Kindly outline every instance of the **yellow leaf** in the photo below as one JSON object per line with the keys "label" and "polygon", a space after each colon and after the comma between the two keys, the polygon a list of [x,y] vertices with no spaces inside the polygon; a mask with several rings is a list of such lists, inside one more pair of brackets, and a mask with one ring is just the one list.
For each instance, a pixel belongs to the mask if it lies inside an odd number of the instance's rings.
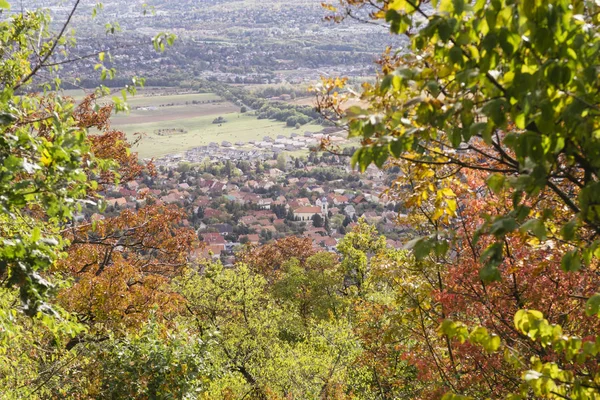
{"label": "yellow leaf", "polygon": [[44,166],[48,166],[52,163],[52,159],[47,149],[44,149],[43,151],[40,159],[42,163]]}

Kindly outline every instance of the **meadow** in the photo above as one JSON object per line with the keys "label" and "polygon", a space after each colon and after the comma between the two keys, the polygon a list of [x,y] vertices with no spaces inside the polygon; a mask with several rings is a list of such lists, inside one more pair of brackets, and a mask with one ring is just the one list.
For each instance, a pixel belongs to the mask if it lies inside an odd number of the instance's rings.
{"label": "meadow", "polygon": [[[298,130],[285,126],[285,123],[269,120],[259,120],[250,115],[235,112],[227,114],[218,114],[225,118],[227,122],[220,124],[212,124],[216,114],[173,120],[167,120],[155,122],[128,124],[120,124],[114,123],[115,128],[122,130],[133,137],[134,133],[142,133],[142,138],[134,150],[143,158],[156,158],[168,154],[178,153],[191,148],[215,142],[220,143],[226,141],[233,143],[240,141],[245,142],[253,140],[261,140],[265,136],[275,137],[282,134],[288,136],[293,132],[302,133],[307,131],[318,132],[323,128],[318,125],[307,125]],[[162,136],[152,133],[160,129],[183,129],[186,133],[166,136]],[[116,120],[126,122],[127,118]]]}
{"label": "meadow", "polygon": [[[145,88],[136,95],[126,98],[131,110],[128,114],[120,113],[112,116],[112,127],[124,131],[132,141],[141,135],[141,139],[133,150],[137,152],[141,158],[156,158],[169,154],[179,153],[194,147],[206,145],[212,142],[247,142],[253,140],[261,140],[266,136],[275,137],[279,135],[289,136],[293,133],[318,132],[323,128],[318,125],[307,125],[298,129],[287,127],[285,123],[272,120],[259,120],[250,113],[240,113],[240,107],[223,100],[214,93],[195,93],[177,94],[174,89]],[[67,94],[77,99],[83,98],[83,91],[68,91]],[[225,122],[218,124],[212,122],[219,117],[225,118]]]}
{"label": "meadow", "polygon": [[[305,125],[298,130],[292,127],[287,127],[285,123],[272,120],[259,120],[251,113],[240,113],[240,107],[224,100],[214,93],[180,93],[178,88],[144,88],[139,90],[137,96],[127,96],[130,112],[115,114],[111,120],[112,127],[125,132],[131,141],[141,137],[133,149],[142,158],[157,158],[170,154],[179,153],[198,146],[206,145],[212,142],[246,142],[254,140],[262,141],[264,136],[275,137],[282,135],[289,136],[293,133],[317,132],[323,129],[321,125]],[[79,90],[68,90],[64,93],[78,100],[83,98],[86,92]],[[226,122],[219,124],[212,123],[218,117],[224,118]],[[120,95],[117,91],[113,95]]]}

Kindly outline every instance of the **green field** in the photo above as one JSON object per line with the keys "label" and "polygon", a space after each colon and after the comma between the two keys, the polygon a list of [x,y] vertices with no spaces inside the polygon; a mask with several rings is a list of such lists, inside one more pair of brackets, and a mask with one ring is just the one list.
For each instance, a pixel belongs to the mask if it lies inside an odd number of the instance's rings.
{"label": "green field", "polygon": [[[221,115],[228,121],[220,125],[211,123],[217,115],[209,115],[178,120],[169,120],[158,122],[130,124],[114,124],[116,128],[120,129],[132,137],[137,132],[144,133],[143,138],[134,150],[143,158],[159,157],[168,154],[181,152],[191,148],[214,142],[220,143],[226,141],[233,143],[240,141],[245,142],[252,140],[261,140],[265,136],[275,137],[282,134],[288,136],[294,132],[318,132],[323,128],[318,125],[307,125],[298,130],[291,127],[286,127],[285,123],[269,120],[258,120],[252,115],[236,113]],[[185,129],[186,133],[168,136],[160,136],[152,133],[159,129]]]}
{"label": "green field", "polygon": [[[229,102],[221,100],[215,93],[195,93],[177,94],[174,89],[154,88],[144,88],[135,96],[128,96],[127,101],[131,110],[128,114],[120,113],[113,116],[110,122],[113,128],[124,131],[132,141],[138,137],[135,133],[142,133],[142,138],[133,150],[139,153],[140,158],[155,158],[184,151],[191,148],[208,144],[212,142],[247,142],[253,140],[262,140],[264,136],[275,137],[282,134],[288,136],[292,133],[317,132],[323,129],[320,125],[306,125],[297,130],[292,127],[287,127],[285,123],[272,120],[259,120],[249,113],[241,114],[239,107]],[[64,93],[80,100],[84,94],[81,90],[71,90]],[[212,124],[217,117],[224,117],[227,122],[220,124]],[[157,134],[162,130],[163,135]]]}

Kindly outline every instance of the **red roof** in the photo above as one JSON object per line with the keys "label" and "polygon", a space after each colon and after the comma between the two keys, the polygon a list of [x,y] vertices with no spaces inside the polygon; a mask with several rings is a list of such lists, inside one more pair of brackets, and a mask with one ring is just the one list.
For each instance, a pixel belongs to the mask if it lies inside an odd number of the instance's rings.
{"label": "red roof", "polygon": [[215,244],[224,244],[225,242],[224,238],[218,233],[203,233],[201,234],[205,242],[212,245]]}
{"label": "red roof", "polygon": [[307,214],[319,214],[321,213],[321,209],[320,207],[316,207],[312,206],[314,207],[301,207],[294,210],[295,215],[296,214],[300,213]]}

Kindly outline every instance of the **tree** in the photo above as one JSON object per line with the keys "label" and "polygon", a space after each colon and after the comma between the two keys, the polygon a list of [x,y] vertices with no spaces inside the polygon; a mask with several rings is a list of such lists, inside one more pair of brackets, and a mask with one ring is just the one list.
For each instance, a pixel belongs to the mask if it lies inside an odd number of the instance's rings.
{"label": "tree", "polygon": [[323,227],[324,225],[324,221],[320,214],[314,214],[311,218],[312,222],[314,227],[319,228]]}
{"label": "tree", "polygon": [[359,293],[362,292],[364,284],[368,277],[370,270],[370,264],[369,259],[372,255],[384,251],[386,245],[385,236],[378,236],[375,227],[368,224],[362,217],[358,222],[358,224],[351,232],[347,233],[344,237],[338,244],[337,249],[342,257],[341,267],[346,275],[357,288]]}
{"label": "tree", "polygon": [[286,218],[289,221],[295,221],[295,217],[292,209],[290,208],[287,213]]}
{"label": "tree", "polygon": [[261,174],[263,173],[265,169],[263,163],[260,161],[256,161],[256,174]]}
{"label": "tree", "polygon": [[[594,134],[600,122],[598,80],[594,69],[598,62],[599,38],[593,34],[598,25],[597,4],[588,1],[572,2],[562,0],[538,2],[486,1],[469,2],[441,1],[428,8],[419,1],[383,1],[343,1],[341,10],[331,6],[333,20],[355,15],[355,7],[376,7],[370,17],[387,21],[393,34],[406,35],[413,51],[407,54],[388,52],[382,57],[380,76],[375,85],[365,85],[361,99],[369,104],[369,108],[351,107],[343,119],[352,137],[361,137],[362,145],[354,154],[352,162],[364,171],[372,163],[381,168],[387,161],[412,167],[414,184],[409,206],[422,207],[426,202],[433,211],[428,214],[433,229],[409,243],[419,262],[429,256],[435,260],[466,249],[451,244],[461,244],[472,250],[479,270],[475,277],[485,285],[502,286],[504,280],[514,280],[521,266],[507,267],[518,261],[512,241],[523,235],[541,247],[532,250],[541,263],[544,245],[562,244],[554,256],[561,259],[560,268],[577,276],[598,265],[598,204],[600,139]],[[569,354],[566,349],[580,344],[590,331],[580,326],[569,326],[573,339],[562,336],[561,320],[549,321],[542,312],[527,310],[516,310],[511,328],[533,340],[527,344],[556,352],[557,359],[551,361],[543,357],[528,358],[505,347],[512,360],[527,360],[514,370],[506,369],[507,376],[515,383],[521,379],[520,366],[525,365],[524,380],[512,398],[525,398],[527,393],[546,398],[588,399],[598,397],[600,388],[592,382],[598,375],[597,368],[589,366],[589,356],[596,351],[596,344]],[[508,200],[496,209],[489,209],[479,228],[459,239],[447,228],[461,219],[459,211],[470,203],[458,204],[451,177],[464,181],[472,171],[482,171],[491,195]],[[502,344],[498,336],[483,326],[467,330],[466,324],[446,321],[439,332],[452,340],[467,341],[486,350],[478,359],[484,360]],[[346,81],[326,78],[318,101],[327,118],[342,118],[338,94]],[[580,314],[597,315],[597,298],[586,285],[576,285],[583,296],[576,308]],[[478,398],[487,396],[468,385],[451,388],[457,393]],[[574,363],[566,373],[564,362]],[[545,271],[542,276],[550,278],[553,274]],[[595,343],[595,333],[589,343]]]}
{"label": "tree", "polygon": [[234,167],[231,161],[230,160],[226,160],[225,165],[224,172],[228,178],[231,178],[232,176]]}
{"label": "tree", "polygon": [[[144,171],[151,173],[154,166],[141,164],[125,139],[124,133],[110,129],[107,120],[113,111],[124,111],[126,106],[122,99],[114,98],[112,105],[97,101],[99,95],[107,95],[111,92],[104,86],[78,103],[59,92],[62,83],[58,66],[77,60],[69,58],[69,49],[75,40],[70,35],[69,25],[81,2],[75,1],[64,24],[55,24],[50,13],[41,10],[5,15],[9,3],[0,0],[0,14],[7,17],[0,21],[0,198],[0,233],[2,240],[0,251],[0,322],[3,334],[0,343],[0,383],[4,395],[16,398],[71,398],[90,393],[87,389],[95,383],[89,368],[93,355],[75,338],[98,333],[84,317],[75,315],[61,306],[55,296],[68,290],[77,278],[62,267],[70,261],[69,268],[82,271],[88,266],[64,259],[74,248],[68,239],[71,230],[84,229],[74,217],[86,207],[102,208],[100,191],[119,180],[130,180]],[[83,58],[96,57],[101,79],[113,78],[115,71],[105,66],[106,52],[100,51]],[[155,46],[162,48],[173,41],[169,35],[159,34],[155,39]],[[133,78],[124,96],[135,93],[135,89],[143,83],[143,79]],[[109,335],[95,338],[99,343],[110,341]],[[85,240],[91,242],[95,239],[91,233]]]}
{"label": "tree", "polygon": [[191,330],[178,326],[165,332],[163,326],[151,320],[141,331],[130,334],[121,340],[97,345],[95,364],[102,367],[97,370],[97,378],[100,382],[98,387],[90,387],[90,394],[99,399],[130,398],[141,398],[145,397],[158,398],[195,396],[206,390],[205,382],[212,378],[213,372],[207,364],[209,344],[196,340]]}
{"label": "tree", "polygon": [[272,291],[275,298],[284,300],[293,304],[297,314],[301,317],[302,323],[306,328],[315,320],[328,320],[332,314],[339,316],[345,307],[344,300],[335,294],[342,290],[343,280],[336,255],[328,252],[320,252],[310,256],[304,264],[295,258],[291,258],[282,265],[282,278],[273,285]]}
{"label": "tree", "polygon": [[[592,3],[582,2],[573,10],[569,1],[554,1],[538,5],[533,9],[524,3],[515,4],[502,2],[463,7],[444,2],[429,14],[417,3],[407,2],[387,8],[389,13],[376,16],[390,20],[392,33],[403,34],[412,26],[415,14],[428,19],[429,23],[410,36],[415,51],[426,51],[418,59],[410,55],[387,58],[378,86],[369,86],[362,96],[376,107],[382,107],[382,96],[389,97],[405,110],[406,120],[399,124],[392,121],[392,114],[385,113],[382,121],[368,120],[368,113],[358,108],[350,110],[348,124],[353,135],[366,137],[377,131],[375,139],[355,153],[353,161],[363,169],[373,162],[381,166],[390,156],[430,165],[440,163],[459,168],[482,169],[489,172],[488,185],[496,192],[507,188],[513,193],[515,204],[513,209],[486,224],[482,232],[496,236],[500,242],[504,235],[520,227],[539,224],[529,217],[525,203],[544,194],[558,197],[575,219],[561,222],[569,234],[573,223],[579,226],[572,234],[559,236],[581,246],[581,251],[565,254],[565,262],[575,263],[568,268],[575,268],[576,260],[588,259],[599,243],[585,239],[598,230],[594,215],[597,166],[594,155],[599,151],[600,143],[592,134],[597,116],[588,114],[597,100],[594,96],[595,78],[587,75],[580,85],[575,77],[589,70],[597,58],[589,50],[597,45],[597,40],[581,25],[568,17],[578,14],[591,25],[595,23]],[[544,32],[557,30],[570,33],[570,40],[563,45],[559,36],[548,37]],[[537,13],[546,16],[564,16],[565,20],[538,21],[533,17]],[[553,61],[566,51],[564,46],[570,49],[567,64],[562,66]],[[498,277],[492,262],[482,273],[491,278]],[[448,74],[441,78],[430,79],[429,72],[447,70]],[[426,95],[414,102],[408,101],[412,95],[420,96],[420,85],[426,89]],[[452,25],[450,20],[455,17],[464,18],[463,24]],[[458,149],[453,153],[433,148],[436,143],[447,149]],[[494,20],[480,22],[485,13],[496,16]],[[497,246],[489,248],[498,258],[503,255]],[[552,103],[555,95],[563,99],[561,104]],[[481,36],[469,34],[481,29],[485,32]],[[419,88],[417,93],[406,90],[409,86]],[[559,126],[549,121],[570,121]],[[477,50],[478,55],[469,54],[471,48]],[[515,174],[521,179],[506,179]],[[468,33],[458,38],[463,30]],[[584,41],[589,47],[581,47]],[[555,144],[544,147],[543,143]]]}
{"label": "tree", "polygon": [[[325,321],[307,328],[298,322],[299,317],[289,306],[281,306],[281,299],[275,299],[265,278],[242,263],[226,269],[217,263],[205,266],[206,274],[200,274],[193,271],[180,282],[179,292],[187,299],[189,316],[194,320],[198,336],[212,343],[211,363],[219,373],[210,383],[207,392],[207,398],[240,398],[245,396],[253,398],[282,398],[292,393],[300,398],[324,398],[342,399],[346,384],[352,377],[349,370],[343,366],[350,365],[358,349],[352,332],[346,324]],[[326,290],[315,291],[315,301],[328,294]],[[326,304],[314,303],[317,308]]]}
{"label": "tree", "polygon": [[[48,13],[37,11],[13,15],[0,21],[0,57],[2,61],[0,68],[0,131],[2,138],[2,166],[0,170],[0,217],[7,218],[5,237],[10,239],[0,251],[0,274],[6,287],[18,287],[27,312],[35,315],[53,284],[42,276],[57,258],[65,243],[57,234],[56,228],[68,222],[84,201],[94,201],[85,197],[95,193],[99,179],[95,182],[91,177],[116,177],[115,164],[136,158],[124,153],[116,155],[126,147],[118,142],[116,147],[108,151],[103,145],[114,141],[118,133],[108,132],[104,135],[89,135],[87,129],[92,127],[103,129],[107,115],[111,113],[113,106],[103,107],[96,113],[87,112],[96,95],[91,96],[78,107],[72,99],[48,91],[61,88],[61,80],[57,72],[58,66],[75,60],[64,57],[74,40],[69,34],[69,25],[80,4],[77,0],[70,10],[66,22],[58,27],[58,32],[52,32],[49,27],[54,26]],[[114,77],[115,71],[105,66],[105,50],[87,57],[97,56],[101,80]],[[154,40],[155,48],[160,49],[173,42],[174,36],[161,33]],[[135,94],[136,90],[145,81],[134,77],[124,94]],[[121,98],[114,97],[114,110],[121,111],[127,109]],[[0,5],[0,13],[10,8],[10,4],[4,0]],[[49,74],[43,84],[38,75],[47,69]],[[103,158],[96,153],[111,154],[118,159]],[[26,222],[19,229],[9,226],[13,223]],[[105,95],[111,93],[103,86],[98,92]],[[33,90],[44,90],[43,95]]]}
{"label": "tree", "polygon": [[287,158],[286,154],[282,152],[277,155],[277,168],[281,170],[281,171],[285,171],[287,168]]}
{"label": "tree", "polygon": [[180,163],[179,163],[177,168],[178,172],[183,173],[181,174],[189,172],[191,169],[191,164],[188,162],[182,162]]}
{"label": "tree", "polygon": [[[18,287],[27,312],[34,315],[42,305],[52,284],[40,274],[49,269],[64,245],[58,233],[58,227],[72,218],[77,209],[78,202],[84,198],[87,189],[92,187],[82,167],[85,159],[95,164],[84,130],[73,117],[74,104],[54,95],[19,95],[18,90],[28,84],[52,54],[60,37],[49,39],[47,18],[41,11],[5,19],[0,22],[0,43],[2,62],[0,66],[0,126],[2,161],[0,168],[0,217],[2,221],[2,237],[7,239],[0,250],[0,274],[5,287]],[[31,209],[37,209],[42,218],[32,218]],[[38,64],[32,63],[33,55],[39,50]],[[32,43],[37,43],[44,40],[44,48],[33,47]],[[0,12],[9,7],[4,1],[0,6]]]}
{"label": "tree", "polygon": [[238,260],[246,265],[251,269],[259,272],[270,281],[276,280],[280,273],[280,269],[285,262],[291,258],[295,258],[302,264],[311,256],[315,254],[315,250],[313,249],[311,240],[307,238],[302,238],[292,236],[280,239],[257,248],[250,248],[245,251],[238,254]]}
{"label": "tree", "polygon": [[136,212],[125,210],[113,218],[108,218],[91,225],[87,224],[70,230],[67,236],[70,242],[68,257],[55,268],[59,271],[69,272],[77,281],[72,286],[61,291],[58,298],[64,307],[90,321],[89,326],[95,328],[94,324],[101,324],[103,329],[109,328],[117,330],[121,327],[138,327],[147,320],[154,306],[158,306],[160,316],[173,312],[179,305],[178,299],[167,286],[169,280],[178,275],[187,262],[187,257],[196,241],[194,230],[177,227],[186,215],[177,207],[147,206]]}
{"label": "tree", "polygon": [[342,225],[344,228],[346,227],[353,222],[352,218],[350,218],[347,214],[342,221]]}

